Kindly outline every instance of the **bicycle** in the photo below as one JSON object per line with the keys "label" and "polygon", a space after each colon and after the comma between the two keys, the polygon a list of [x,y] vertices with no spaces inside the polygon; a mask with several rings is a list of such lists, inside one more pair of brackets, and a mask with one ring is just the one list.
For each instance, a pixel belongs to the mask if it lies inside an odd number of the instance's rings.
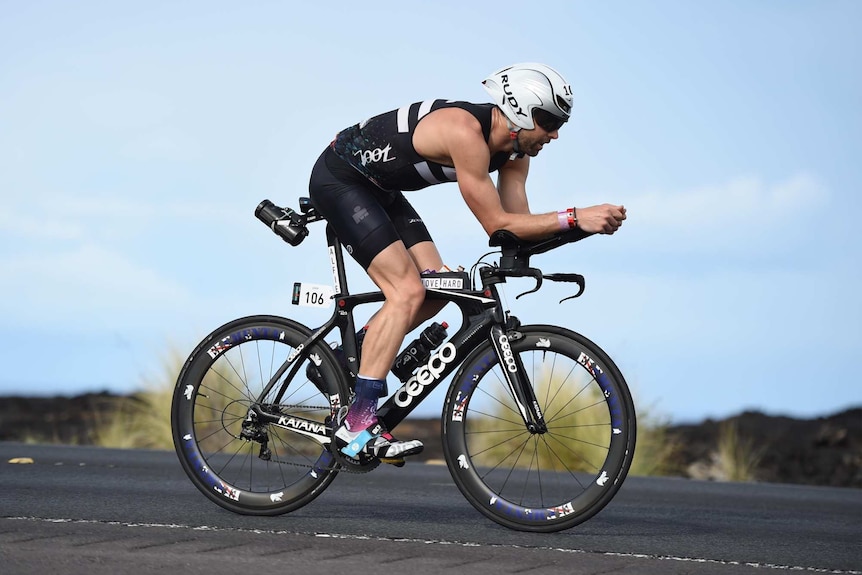
{"label": "bicycle", "polygon": [[[427,287],[426,297],[454,303],[462,313],[462,326],[381,405],[377,414],[388,430],[393,429],[455,370],[443,405],[441,436],[445,461],[456,486],[479,513],[504,526],[521,531],[550,532],[567,529],[588,520],[606,506],[620,489],[632,462],[636,437],[635,408],[624,378],[609,356],[586,337],[567,329],[548,325],[523,325],[504,308],[498,286],[510,277],[531,277],[536,287],[516,297],[537,291],[545,280],[577,283],[576,298],[584,292],[584,277],[577,274],[547,274],[529,265],[530,257],[578,240],[588,235],[576,229],[538,242],[524,242],[505,230],[493,234],[489,243],[501,253],[499,264],[487,264],[482,256],[472,270],[441,276],[423,273],[423,279],[445,277],[444,288]],[[290,319],[266,314],[233,320],[212,332],[195,348],[178,377],[172,405],[172,425],[175,448],[185,473],[204,495],[223,508],[240,514],[277,515],[299,509],[319,496],[341,471],[363,473],[376,468],[382,461],[362,452],[350,457],[337,449],[332,421],[339,410],[349,405],[359,361],[353,311],[357,306],[384,301],[381,292],[349,294],[341,244],[328,224],[326,237],[333,274],[335,311],[326,323],[314,330]],[[302,197],[299,212],[263,201],[254,214],[291,245],[298,245],[308,234],[307,224],[325,219]],[[343,351],[340,359],[325,337],[338,331]],[[477,269],[482,286],[473,289]]]}

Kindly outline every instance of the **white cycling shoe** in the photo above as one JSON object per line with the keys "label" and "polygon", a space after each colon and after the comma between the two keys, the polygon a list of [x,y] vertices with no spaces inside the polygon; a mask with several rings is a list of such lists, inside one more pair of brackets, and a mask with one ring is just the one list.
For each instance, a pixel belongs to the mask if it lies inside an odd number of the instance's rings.
{"label": "white cycling shoe", "polygon": [[401,441],[392,436],[379,422],[374,423],[367,428],[356,431],[351,431],[344,420],[336,431],[335,436],[346,444],[340,451],[346,455],[354,457],[361,452],[377,457],[386,463],[403,464],[403,457],[419,454],[423,451],[424,445],[418,440]]}

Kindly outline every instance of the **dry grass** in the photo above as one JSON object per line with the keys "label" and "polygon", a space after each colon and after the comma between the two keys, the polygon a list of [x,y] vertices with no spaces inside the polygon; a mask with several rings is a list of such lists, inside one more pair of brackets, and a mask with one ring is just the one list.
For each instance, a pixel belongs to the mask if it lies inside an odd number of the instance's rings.
{"label": "dry grass", "polygon": [[737,423],[731,419],[720,424],[715,461],[722,478],[729,481],[736,481],[745,482],[758,480],[756,471],[765,453],[764,448],[759,446],[751,437],[745,438],[740,435]]}
{"label": "dry grass", "polygon": [[95,444],[103,447],[126,448],[173,449],[171,426],[171,405],[174,386],[184,360],[175,349],[163,360],[161,373],[153,377],[144,378],[142,386],[144,390],[121,400],[115,412],[106,417],[96,413],[96,425],[93,435]]}
{"label": "dry grass", "polygon": [[[162,363],[161,372],[155,376],[144,379],[142,383],[143,390],[127,398],[121,399],[116,410],[107,416],[95,414],[96,427],[93,433],[93,443],[103,447],[124,448],[173,449],[173,439],[171,426],[171,411],[175,384],[186,359],[173,349]],[[201,439],[200,448],[205,451],[221,449],[229,441],[239,435],[241,422],[250,406],[250,386],[254,389],[261,389],[264,382],[251,371],[241,374],[240,364],[227,359],[227,355],[221,355],[206,373],[198,391],[206,398],[196,404],[201,415],[195,425],[195,432]],[[307,448],[313,452],[319,451],[319,446],[312,442]],[[298,440],[292,443],[294,450],[298,449],[295,445],[305,445]]]}
{"label": "dry grass", "polygon": [[[473,451],[485,450],[482,460],[497,462],[505,458],[509,464],[515,459],[524,467],[538,463],[544,467],[558,468],[563,464],[572,470],[595,471],[607,454],[609,416],[602,397],[595,385],[584,390],[576,385],[563,385],[549,377],[539,377],[538,397],[550,399],[544,415],[552,416],[562,410],[566,413],[577,412],[557,424],[567,426],[561,443],[554,444],[552,451],[542,442],[527,441],[523,450],[511,454],[511,444],[503,441],[512,438],[515,426],[511,423],[520,417],[498,403],[491,417],[470,417],[471,431],[483,432],[475,435],[483,445],[474,445]],[[142,380],[142,391],[121,400],[115,412],[108,415],[95,413],[96,427],[93,434],[95,444],[103,447],[126,448],[172,449],[171,404],[175,383],[185,360],[177,350],[171,350],[163,361],[160,373]],[[677,446],[669,438],[667,431],[668,424],[650,410],[641,408],[638,414],[638,441],[630,475],[662,475],[674,472],[669,465]],[[733,477],[745,476],[757,465],[750,443],[740,441],[734,429],[729,429],[723,437],[722,460]],[[209,372],[201,389],[222,390],[239,385],[230,377],[224,377],[230,370],[218,370],[221,375],[215,376]],[[229,396],[236,397],[235,393],[210,392],[210,405],[216,412],[228,406],[218,404],[220,396],[229,403]],[[216,443],[221,439],[216,429],[208,430],[198,429],[202,437],[211,436]]]}
{"label": "dry grass", "polygon": [[[492,467],[498,465],[527,468],[537,466],[554,469],[564,467],[573,471],[595,472],[600,469],[608,452],[610,423],[610,417],[599,387],[571,380],[565,382],[544,373],[534,380],[538,398],[548,401],[543,411],[552,433],[528,439],[519,415],[509,406],[497,400],[487,400],[467,418],[474,464]],[[638,436],[635,454],[630,473],[634,475],[662,475],[674,473],[673,460],[680,445],[669,436],[667,422],[648,409],[641,409],[638,414]]]}
{"label": "dry grass", "polygon": [[669,423],[667,419],[655,413],[654,407],[639,407],[637,414],[638,433],[635,454],[629,473],[633,475],[643,476],[672,475],[676,473],[676,467],[677,456],[680,446],[679,440],[673,437],[668,433]]}

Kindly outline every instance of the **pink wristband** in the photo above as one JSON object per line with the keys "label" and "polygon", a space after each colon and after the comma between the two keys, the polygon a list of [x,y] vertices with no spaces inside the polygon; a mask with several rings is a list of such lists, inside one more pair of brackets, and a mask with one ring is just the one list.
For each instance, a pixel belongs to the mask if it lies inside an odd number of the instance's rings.
{"label": "pink wristband", "polygon": [[557,212],[558,222],[560,229],[565,231],[570,229],[568,217],[568,210],[562,210]]}
{"label": "pink wristband", "polygon": [[566,210],[562,210],[557,212],[559,226],[561,230],[565,231],[573,229],[577,226],[577,220],[575,214],[575,208],[570,208]]}

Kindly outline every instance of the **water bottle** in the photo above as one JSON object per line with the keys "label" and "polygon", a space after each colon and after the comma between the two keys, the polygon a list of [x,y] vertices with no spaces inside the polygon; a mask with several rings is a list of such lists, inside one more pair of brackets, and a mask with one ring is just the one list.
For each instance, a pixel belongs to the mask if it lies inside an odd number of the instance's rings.
{"label": "water bottle", "polygon": [[432,351],[442,343],[447,336],[448,323],[444,322],[442,324],[435,322],[423,330],[418,338],[413,341],[399,354],[394,363],[391,372],[403,382],[407,381],[415,370],[429,360]]}
{"label": "water bottle", "polygon": [[255,216],[269,227],[285,241],[294,246],[298,245],[308,236],[308,231],[301,216],[291,209],[279,207],[268,200],[264,200],[257,207],[255,211]]}

